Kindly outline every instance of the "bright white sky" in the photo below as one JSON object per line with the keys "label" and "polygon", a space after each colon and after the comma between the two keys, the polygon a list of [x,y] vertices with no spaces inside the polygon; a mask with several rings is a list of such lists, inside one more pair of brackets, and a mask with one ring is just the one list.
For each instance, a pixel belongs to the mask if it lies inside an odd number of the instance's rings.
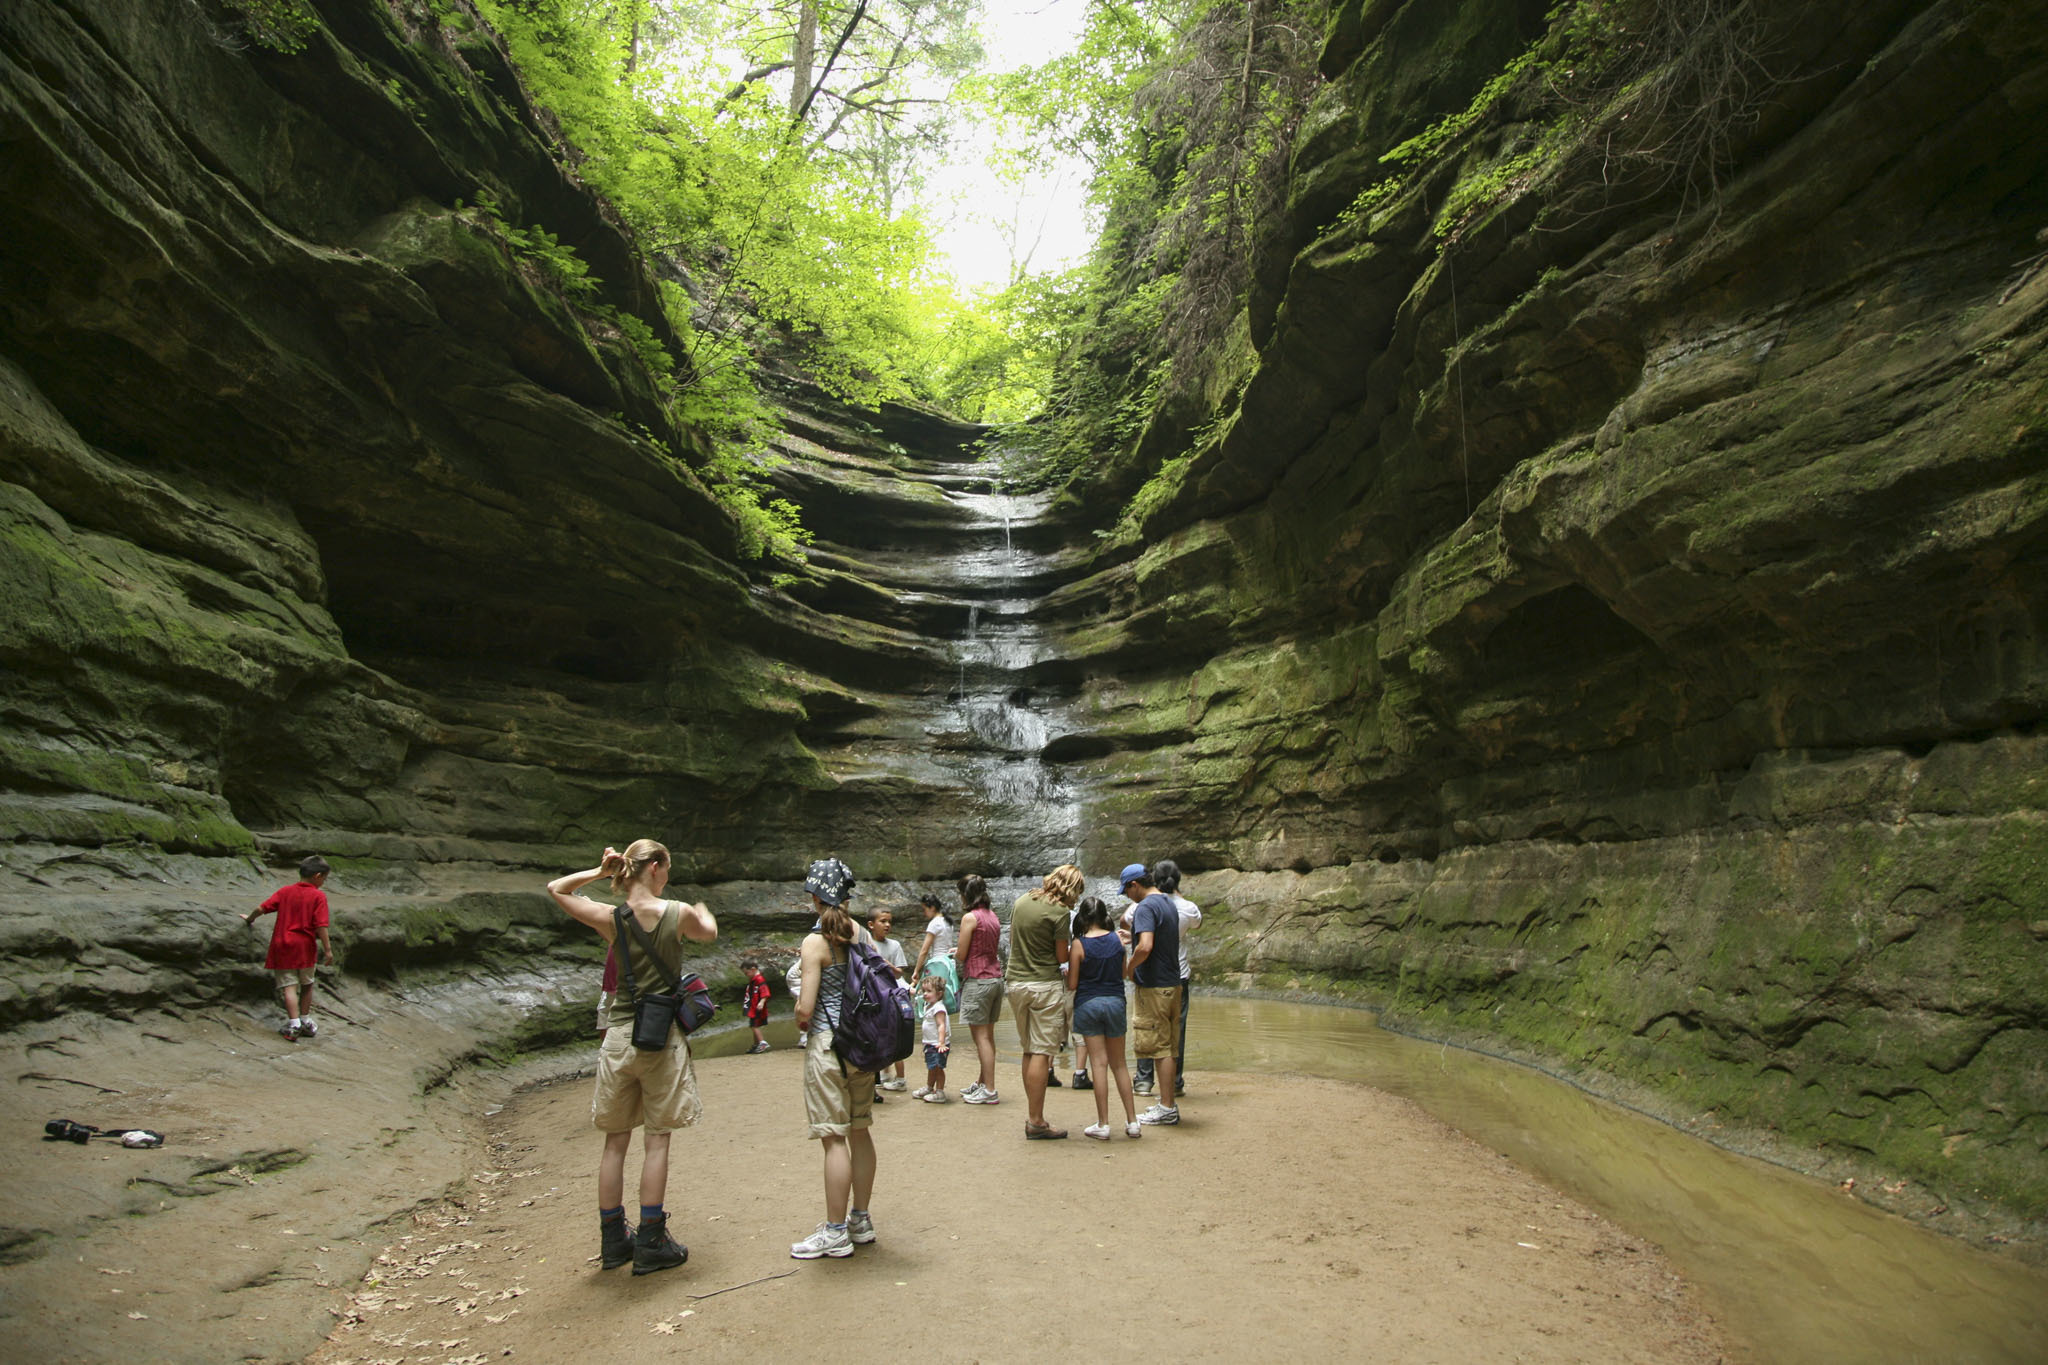
{"label": "bright white sky", "polygon": [[[1096,235],[1085,210],[1086,169],[1072,161],[1044,165],[1025,185],[1021,202],[1015,189],[1001,184],[983,165],[993,148],[986,130],[974,133],[957,149],[952,166],[932,176],[929,190],[940,251],[955,278],[967,289],[1005,286],[1010,262],[1009,248],[997,225],[1017,218],[1022,224],[1021,241],[1039,240],[1029,262],[1034,273],[1064,268],[1083,261]],[[1041,62],[1072,48],[1085,16],[1088,0],[984,0],[984,43],[991,70],[1004,71]]]}

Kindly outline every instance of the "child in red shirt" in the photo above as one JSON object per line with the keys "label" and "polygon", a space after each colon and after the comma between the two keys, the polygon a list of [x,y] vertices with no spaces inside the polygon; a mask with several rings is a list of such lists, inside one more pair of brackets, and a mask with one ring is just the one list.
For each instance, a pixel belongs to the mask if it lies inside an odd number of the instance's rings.
{"label": "child in red shirt", "polygon": [[250,925],[259,914],[274,913],[276,917],[265,964],[272,972],[286,1008],[286,1020],[280,1031],[287,1040],[318,1035],[312,1012],[315,961],[333,961],[328,933],[329,910],[322,886],[331,869],[324,859],[314,854],[301,862],[299,882],[281,888],[243,919]]}
{"label": "child in red shirt", "polygon": [[770,989],[758,964],[751,960],[742,963],[749,976],[744,1002],[744,1009],[755,1040],[749,1052],[758,1053],[770,1050],[770,1046],[762,1032],[768,1021],[768,1005]]}

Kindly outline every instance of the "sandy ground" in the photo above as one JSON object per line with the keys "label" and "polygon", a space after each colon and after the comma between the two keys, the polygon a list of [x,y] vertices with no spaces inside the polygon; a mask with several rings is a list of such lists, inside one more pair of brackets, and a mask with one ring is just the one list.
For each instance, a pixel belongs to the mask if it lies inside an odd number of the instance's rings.
{"label": "sandy ground", "polygon": [[1094,1113],[1089,1094],[1053,1091],[1047,1114],[1074,1134],[1064,1142],[1026,1142],[1014,1058],[1004,1055],[1000,1106],[922,1105],[899,1093],[876,1111],[878,1241],[845,1260],[792,1261],[787,1246],[823,1217],[819,1146],[805,1139],[796,1050],[699,1061],[704,1121],[675,1138],[669,1205],[673,1230],[691,1249],[686,1267],[645,1277],[597,1269],[594,1174],[600,1139],[588,1127],[589,1080],[570,1076],[530,1085],[485,1123],[460,1199],[414,1213],[351,1293],[317,1365],[483,1365],[484,1361],[667,1360],[681,1348],[713,1360],[929,1358],[996,1362],[1156,1352],[1198,1360],[1305,1351],[1349,1360],[1706,1362],[1731,1358],[1731,1345],[1657,1252],[1403,1101],[1361,1087],[1317,1080],[1204,1075],[1179,1127],[1099,1144],[1079,1135]]}

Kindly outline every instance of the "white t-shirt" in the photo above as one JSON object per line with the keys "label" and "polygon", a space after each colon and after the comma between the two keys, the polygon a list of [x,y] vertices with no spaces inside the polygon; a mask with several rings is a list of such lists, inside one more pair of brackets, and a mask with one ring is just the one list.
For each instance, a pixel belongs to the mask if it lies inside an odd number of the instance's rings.
{"label": "white t-shirt", "polygon": [[893,937],[874,940],[874,946],[883,959],[896,969],[899,979],[907,972],[908,964],[903,946],[900,941]]}
{"label": "white t-shirt", "polygon": [[942,914],[929,918],[922,932],[936,936],[927,960],[953,955],[957,940],[957,930]]}
{"label": "white t-shirt", "polygon": [[940,1024],[947,1019],[948,1013],[942,1001],[926,1005],[921,1038],[924,1045],[937,1046],[941,1041]]}

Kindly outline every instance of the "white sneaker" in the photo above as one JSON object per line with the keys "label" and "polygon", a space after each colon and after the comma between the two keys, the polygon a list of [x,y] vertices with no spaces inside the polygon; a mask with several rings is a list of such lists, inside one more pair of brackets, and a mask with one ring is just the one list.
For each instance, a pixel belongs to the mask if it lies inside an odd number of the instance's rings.
{"label": "white sneaker", "polygon": [[1140,1122],[1133,1121],[1126,1124],[1125,1129],[1127,1138],[1138,1139],[1142,1137],[1142,1128]]}
{"label": "white sneaker", "polygon": [[977,1094],[983,1089],[981,1085],[978,1081],[968,1084],[961,1092],[962,1099],[968,1099]]}
{"label": "white sneaker", "polygon": [[892,1078],[882,1082],[881,1089],[888,1091],[904,1091],[908,1084],[904,1078]]}
{"label": "white sneaker", "polygon": [[318,1034],[317,1025],[312,1017],[304,1017],[299,1021],[298,1028],[300,1037],[314,1037]]}
{"label": "white sneaker", "polygon": [[1112,1136],[1112,1131],[1107,1124],[1091,1124],[1083,1129],[1084,1135],[1090,1138],[1107,1141]]}
{"label": "white sneaker", "polygon": [[853,1243],[848,1228],[834,1229],[822,1222],[813,1234],[791,1246],[791,1257],[798,1259],[817,1259],[823,1257],[846,1257],[852,1255]]}
{"label": "white sneaker", "polygon": [[877,1235],[870,1215],[867,1211],[857,1210],[849,1210],[847,1234],[850,1241],[857,1245],[865,1245],[875,1242]]}
{"label": "white sneaker", "polygon": [[910,1097],[914,1099],[921,1100],[925,1098],[930,1092],[929,1086],[921,1086],[910,1092]]}
{"label": "white sneaker", "polygon": [[922,1097],[923,1102],[935,1104],[944,1104],[952,1102],[950,1098],[943,1090],[929,1090]]}
{"label": "white sneaker", "polygon": [[971,1091],[962,1096],[966,1103],[973,1104],[993,1105],[1000,1103],[998,1093],[993,1089],[988,1089],[981,1087],[978,1082]]}
{"label": "white sneaker", "polygon": [[1138,1122],[1145,1126],[1177,1125],[1180,1119],[1178,1108],[1165,1106],[1156,1103],[1139,1116]]}

